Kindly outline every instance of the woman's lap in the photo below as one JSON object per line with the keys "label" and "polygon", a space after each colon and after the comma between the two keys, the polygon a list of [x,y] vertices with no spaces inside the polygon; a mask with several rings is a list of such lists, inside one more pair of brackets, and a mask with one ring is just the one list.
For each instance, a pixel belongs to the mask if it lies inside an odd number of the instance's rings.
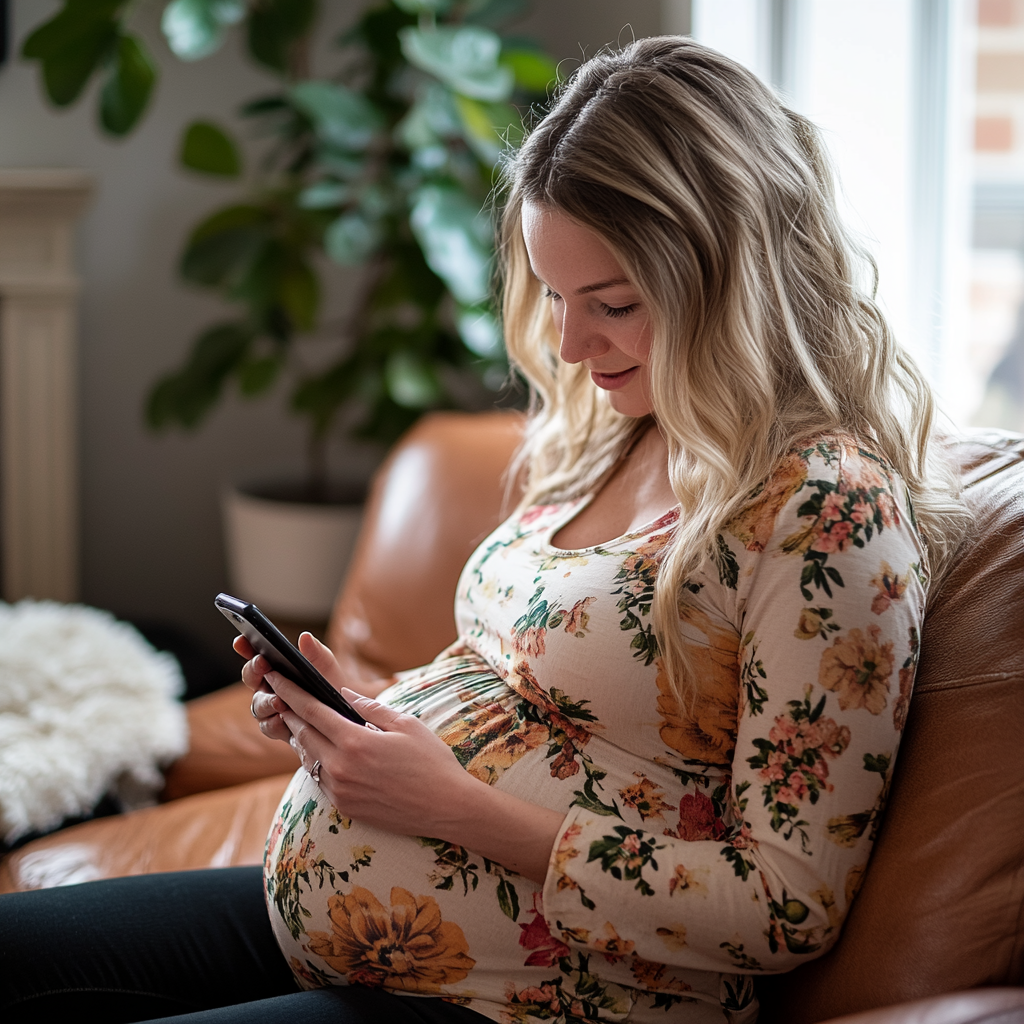
{"label": "woman's lap", "polygon": [[45,1019],[101,1019],[111,1022],[173,1018],[196,1024],[293,1023],[298,1013],[306,1024],[358,1024],[385,1019],[401,1022],[481,1020],[479,1015],[437,1000],[408,999],[357,987],[300,992],[275,941],[264,904],[261,869],[254,867],[148,875],[0,896],[0,1014],[7,1023]]}

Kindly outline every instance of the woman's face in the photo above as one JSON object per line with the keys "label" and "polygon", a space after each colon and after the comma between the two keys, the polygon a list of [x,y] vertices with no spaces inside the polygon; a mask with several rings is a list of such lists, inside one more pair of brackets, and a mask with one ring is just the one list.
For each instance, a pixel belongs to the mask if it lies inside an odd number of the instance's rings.
{"label": "woman's face", "polygon": [[649,361],[651,346],[649,319],[639,294],[599,235],[552,208],[526,203],[522,212],[523,234],[534,274],[547,289],[555,327],[560,336],[560,358],[569,363],[584,363],[596,385],[608,392],[611,406],[625,416],[640,417],[651,414]]}

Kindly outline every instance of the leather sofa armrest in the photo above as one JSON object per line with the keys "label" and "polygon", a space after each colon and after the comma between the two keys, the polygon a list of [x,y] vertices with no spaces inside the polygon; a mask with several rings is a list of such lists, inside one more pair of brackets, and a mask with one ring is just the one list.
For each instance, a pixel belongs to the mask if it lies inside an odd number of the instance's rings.
{"label": "leather sofa armrest", "polygon": [[167,769],[162,800],[174,800],[195,793],[224,788],[284,773],[293,773],[299,765],[298,757],[288,745],[263,737],[250,711],[251,691],[241,682],[188,702],[186,706],[190,736],[190,749]]}
{"label": "leather sofa armrest", "polygon": [[831,1019],[821,1024],[1024,1024],[1024,988],[992,988],[963,991]]}

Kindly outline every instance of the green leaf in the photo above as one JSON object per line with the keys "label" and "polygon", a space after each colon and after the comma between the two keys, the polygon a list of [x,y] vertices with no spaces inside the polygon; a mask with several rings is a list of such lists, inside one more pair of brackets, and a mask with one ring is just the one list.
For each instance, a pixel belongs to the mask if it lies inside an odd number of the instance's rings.
{"label": "green leaf", "polygon": [[507,49],[501,53],[500,64],[511,69],[517,85],[530,92],[545,94],[550,86],[558,80],[557,65],[550,57],[539,51],[527,49]]}
{"label": "green leaf", "polygon": [[296,330],[309,331],[315,327],[320,298],[320,288],[318,279],[312,269],[304,262],[297,260],[286,265],[279,278],[277,288],[277,298]]}
{"label": "green leaf", "polygon": [[238,369],[237,374],[241,393],[247,397],[254,397],[268,390],[277,378],[284,364],[283,358],[279,355],[272,355],[253,359],[247,359]]}
{"label": "green leaf", "polygon": [[513,885],[508,882],[504,877],[499,882],[497,888],[497,894],[500,908],[504,914],[512,920],[516,922],[519,912],[519,906],[518,895]]}
{"label": "green leaf", "polygon": [[408,352],[396,352],[389,359],[385,369],[385,380],[388,394],[399,406],[415,409],[423,409],[435,404],[441,396],[440,389],[432,369],[420,358]]}
{"label": "green leaf", "polygon": [[24,43],[21,53],[26,59],[41,60],[44,84],[48,97],[56,106],[65,106],[74,102],[99,64],[105,59],[117,43],[119,32],[117,17],[126,0],[68,0],[66,6],[53,18],[35,30]]}
{"label": "green leaf", "polygon": [[464,138],[485,165],[495,165],[503,152],[510,148],[516,148],[522,142],[524,131],[521,118],[517,110],[509,104],[485,103],[458,94],[454,99],[462,122]]}
{"label": "green leaf", "polygon": [[180,269],[183,277],[197,283],[210,286],[221,286],[241,279],[256,260],[270,236],[269,214],[262,207],[249,205],[238,205],[218,211],[194,229],[182,258]]}
{"label": "green leaf", "polygon": [[470,24],[477,24],[492,28],[498,27],[509,20],[521,16],[529,11],[529,0],[470,0],[464,18],[464,22]]}
{"label": "green leaf", "polygon": [[125,135],[132,130],[145,110],[157,78],[156,66],[141,40],[132,35],[122,35],[118,40],[113,63],[100,95],[100,121],[105,131],[117,136]]}
{"label": "green leaf", "polygon": [[154,388],[149,397],[146,410],[147,420],[151,428],[158,430],[174,423],[187,428],[196,427],[219,399],[226,378],[244,359],[253,340],[252,329],[241,323],[228,323],[215,326],[204,332],[196,341],[184,367],[179,371],[163,377]]}
{"label": "green leaf", "polygon": [[250,14],[248,24],[248,46],[250,54],[260,63],[282,73],[288,72],[293,45],[310,31],[317,13],[317,0],[256,0]]}
{"label": "green leaf", "polygon": [[197,121],[189,125],[183,137],[180,155],[181,162],[185,167],[207,174],[224,177],[238,177],[241,172],[241,161],[239,152],[233,140],[218,126],[209,122]]}
{"label": "green leaf", "polygon": [[242,19],[246,12],[245,0],[172,0],[163,11],[161,27],[170,48],[178,58],[187,61],[194,61],[210,55],[222,46],[226,28]]}
{"label": "green leaf", "polygon": [[297,200],[298,206],[302,209],[327,209],[340,206],[351,197],[351,187],[340,182],[324,180],[315,183],[302,191]]}
{"label": "green leaf", "polygon": [[343,215],[329,225],[324,234],[324,248],[328,255],[336,262],[344,266],[356,266],[362,264],[375,251],[382,239],[382,232],[378,223],[367,219],[362,213],[355,211]]}
{"label": "green leaf", "polygon": [[411,64],[440,79],[456,91],[470,97],[490,101],[501,101],[510,98],[514,85],[513,70],[498,63],[501,46],[500,38],[492,31],[476,26],[448,27],[425,30],[409,26],[399,32],[403,52]]}
{"label": "green leaf", "polygon": [[366,148],[377,133],[384,128],[385,118],[371,101],[359,93],[340,85],[326,81],[312,80],[301,83],[290,90],[290,98],[295,107],[310,118],[319,137],[326,142],[340,147],[345,150],[359,152]]}
{"label": "green leaf", "polygon": [[395,129],[397,137],[410,150],[434,146],[448,139],[459,138],[464,134],[463,122],[450,89],[438,82],[432,81],[419,91],[416,102]]}
{"label": "green leaf", "polygon": [[502,335],[500,327],[494,316],[488,310],[474,309],[465,309],[460,312],[457,320],[458,332],[464,344],[474,353],[485,358],[490,358],[500,354],[503,350]]}
{"label": "green leaf", "polygon": [[451,186],[427,185],[414,192],[410,224],[431,269],[443,279],[456,299],[463,305],[477,305],[488,297],[490,288],[492,231],[489,220],[466,194]]}
{"label": "green leaf", "polygon": [[453,4],[453,0],[394,0],[396,6],[403,11],[412,14],[442,14],[448,12]]}

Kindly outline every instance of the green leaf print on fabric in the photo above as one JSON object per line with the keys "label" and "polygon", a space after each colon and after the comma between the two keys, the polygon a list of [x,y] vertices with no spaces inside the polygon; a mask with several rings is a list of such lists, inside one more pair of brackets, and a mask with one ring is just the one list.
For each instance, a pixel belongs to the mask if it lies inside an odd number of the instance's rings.
{"label": "green leaf print on fabric", "polygon": [[648,866],[656,872],[659,868],[654,856],[656,851],[664,848],[666,844],[656,845],[653,839],[646,837],[646,833],[623,826],[614,826],[614,835],[606,835],[591,843],[587,863],[600,860],[602,869],[616,879],[636,882],[635,889],[645,896],[655,896],[655,890],[643,877],[643,869]]}
{"label": "green leaf print on fabric", "polygon": [[576,601],[571,609],[557,607],[558,601],[549,602],[544,596],[546,585],[540,584],[531,597],[525,612],[513,625],[511,632],[513,639],[512,645],[515,653],[538,659],[546,654],[546,631],[563,627],[565,632],[578,639],[584,639],[589,631],[589,607],[596,601],[596,597],[590,596]]}
{"label": "green leaf print on fabric", "polygon": [[654,598],[655,586],[661,555],[672,534],[666,533],[655,536],[626,556],[614,578],[619,585],[611,595],[621,595],[617,607],[623,614],[620,624],[621,631],[634,633],[631,643],[635,658],[642,661],[645,666],[652,664],[659,654],[658,642],[651,623],[645,624],[642,620],[649,617]]}
{"label": "green leaf print on fabric", "polygon": [[[296,941],[305,930],[302,919],[311,917],[310,912],[301,904],[302,882],[312,892],[311,872],[318,880],[318,888],[322,888],[328,879],[333,889],[337,878],[347,879],[347,874],[338,870],[326,860],[323,854],[316,852],[316,844],[309,837],[311,821],[318,811],[317,800],[309,799],[295,815],[290,800],[283,806],[279,822],[267,843],[272,844],[275,839],[274,831],[280,828],[280,845],[273,871],[266,879],[267,895]],[[304,826],[302,838],[296,847],[295,837],[300,825]]]}
{"label": "green leaf print on fabric", "polygon": [[759,971],[763,970],[761,963],[756,959],[745,952],[745,945],[741,942],[730,942],[726,941],[719,944],[719,948],[723,949],[730,957],[739,969],[746,971]]}
{"label": "green leaf print on fabric", "polygon": [[559,1019],[569,1024],[582,1024],[585,1020],[608,1019],[610,1015],[625,1015],[632,1003],[631,995],[620,986],[605,982],[590,970],[590,958],[589,954],[577,953],[575,966],[568,957],[559,963],[562,975],[512,993],[505,1011],[508,1020],[517,1024],[531,1024],[535,1021]]}
{"label": "green leaf print on fabric", "polygon": [[[839,571],[828,563],[830,555],[847,551],[852,547],[863,548],[875,534],[899,524],[899,514],[890,489],[889,474],[885,464],[876,456],[857,447],[855,456],[849,448],[841,461],[837,480],[805,480],[798,490],[811,489],[813,493],[798,508],[797,515],[812,521],[784,540],[781,545],[783,552],[802,554],[805,562],[800,580],[801,593],[806,601],[813,601],[812,585],[832,598],[830,582],[842,588],[845,583]],[[821,445],[800,454],[805,460],[814,452],[820,453]]]}
{"label": "green leaf print on fabric", "polygon": [[714,553],[714,559],[718,572],[720,583],[730,589],[737,589],[739,577],[739,566],[734,554],[721,534],[717,534],[716,539],[716,545]]}
{"label": "green leaf print on fabric", "polygon": [[753,742],[759,753],[747,760],[763,782],[764,806],[771,809],[771,828],[788,840],[796,832],[800,835],[802,851],[808,852],[807,822],[799,818],[800,805],[805,798],[814,805],[822,792],[831,792],[833,787],[828,780],[828,761],[841,755],[850,743],[850,730],[846,725],[840,727],[833,719],[821,717],[827,700],[825,694],[812,708],[811,701],[812,686],[806,686],[804,701],[789,701],[787,713],[777,716],[767,738],[756,738]]}
{"label": "green leaf print on fabric", "polygon": [[[450,891],[454,889],[456,877],[463,883],[463,896],[478,888],[480,866],[471,860],[471,854],[462,847],[442,840],[420,836],[419,842],[424,846],[436,851],[435,870],[428,875],[428,879],[435,889]],[[508,873],[501,865],[481,857],[486,875],[497,878],[496,894],[499,906],[505,915],[515,921],[519,914],[519,900],[517,891],[508,877]]]}
{"label": "green leaf print on fabric", "polygon": [[763,713],[764,705],[768,699],[768,692],[758,683],[757,679],[768,679],[762,660],[757,659],[757,645],[754,632],[750,631],[744,636],[742,642],[742,660],[740,670],[740,681],[745,693],[748,715],[753,717]]}

